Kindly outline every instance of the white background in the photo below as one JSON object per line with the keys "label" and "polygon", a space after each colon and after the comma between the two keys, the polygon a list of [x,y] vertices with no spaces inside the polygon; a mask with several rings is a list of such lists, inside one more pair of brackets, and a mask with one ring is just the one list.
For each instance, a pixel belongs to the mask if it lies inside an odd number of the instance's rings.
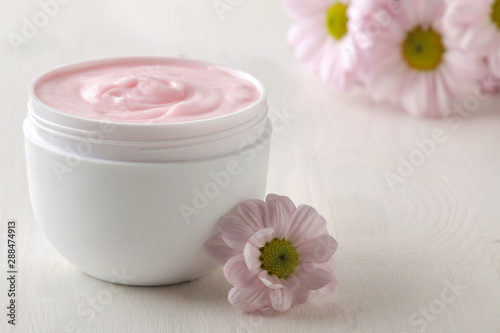
{"label": "white background", "polygon": [[[30,21],[42,9],[36,0],[0,0],[0,202],[1,270],[6,271],[5,233],[8,219],[15,218],[18,224],[18,315],[15,329],[6,323],[6,279],[0,275],[1,332],[18,332],[328,332],[500,332],[500,97],[491,97],[481,102],[479,108],[455,127],[443,120],[415,119],[388,105],[373,103],[362,89],[342,94],[324,84],[297,61],[285,39],[291,21],[279,0],[233,0],[234,8],[221,18],[214,9],[212,0],[142,1],[108,0],[73,0],[59,8],[57,12],[37,34],[15,50],[6,38],[9,33],[21,34],[24,16]],[[328,221],[330,230],[340,243],[335,269],[342,287],[335,295],[313,299],[309,304],[264,317],[243,315],[226,301],[229,286],[220,269],[196,281],[173,286],[146,288],[118,286],[97,280],[77,271],[53,250],[41,233],[33,217],[28,195],[21,123],[26,113],[26,88],[31,79],[40,72],[62,64],[96,57],[126,55],[180,56],[216,62],[248,71],[268,85],[271,110],[292,115],[274,135],[269,170],[268,191],[290,196],[295,202],[313,205]],[[387,172],[397,173],[401,157],[407,159],[419,149],[415,142],[431,138],[435,129],[442,129],[445,138],[412,174],[390,188],[385,178]]]}

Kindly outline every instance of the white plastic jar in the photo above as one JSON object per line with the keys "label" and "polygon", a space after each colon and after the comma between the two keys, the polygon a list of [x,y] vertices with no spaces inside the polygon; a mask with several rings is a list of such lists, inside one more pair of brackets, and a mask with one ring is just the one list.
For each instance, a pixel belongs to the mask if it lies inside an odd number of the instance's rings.
{"label": "white plastic jar", "polygon": [[37,96],[34,88],[45,76],[55,72],[89,65],[113,63],[117,59],[102,59],[57,68],[39,76],[29,88],[28,116],[24,122],[26,159],[30,194],[35,217],[48,240],[61,255],[80,270],[99,279],[125,284],[146,286],[172,284],[195,279],[208,273],[217,266],[203,252],[203,243],[214,234],[216,221],[243,200],[265,196],[271,125],[267,117],[266,89],[260,81],[245,73],[237,73],[253,83],[260,93],[258,101],[244,109],[224,116],[194,121],[170,123],[129,123],[98,120],[76,116],[50,107]]}

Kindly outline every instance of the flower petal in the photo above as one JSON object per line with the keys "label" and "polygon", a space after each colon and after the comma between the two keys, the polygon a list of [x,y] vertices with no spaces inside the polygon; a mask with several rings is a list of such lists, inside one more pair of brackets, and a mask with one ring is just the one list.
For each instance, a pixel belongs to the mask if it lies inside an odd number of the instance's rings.
{"label": "flower petal", "polygon": [[272,276],[268,275],[267,271],[263,270],[258,274],[259,278],[266,287],[272,289],[279,289],[284,288],[283,282],[277,277],[274,275]]}
{"label": "flower petal", "polygon": [[330,37],[325,44],[325,56],[321,60],[319,67],[319,74],[322,79],[323,80],[328,83],[333,83],[333,79],[339,60],[342,56],[342,51],[339,45],[340,44],[336,42]]}
{"label": "flower petal", "polygon": [[229,260],[224,267],[224,274],[227,280],[233,285],[238,288],[243,289],[247,289],[251,287],[255,287],[260,279],[257,279],[258,270],[249,270],[245,262],[244,254],[238,254]]}
{"label": "flower petal", "polygon": [[274,200],[266,200],[267,213],[266,218],[266,225],[274,228],[274,235],[280,238],[284,238],[287,234],[290,227],[290,223],[293,211],[289,209],[289,204],[279,198]]}
{"label": "flower petal", "polygon": [[279,289],[271,289],[269,292],[269,297],[271,301],[271,303],[274,309],[278,311],[284,311],[288,310],[291,306],[293,301],[293,296],[292,291],[288,288],[281,288]]}
{"label": "flower petal", "polygon": [[228,294],[228,301],[234,306],[248,313],[257,311],[262,310],[269,307],[271,304],[269,297],[268,289],[261,284],[258,288],[252,289],[247,289],[243,290],[235,287],[230,290]]}
{"label": "flower petal", "polygon": [[255,232],[265,227],[264,223],[266,216],[266,212],[265,203],[261,200],[255,199],[251,199],[243,202],[238,205],[238,210],[244,221],[251,229]]}
{"label": "flower petal", "polygon": [[332,256],[336,250],[338,246],[337,242],[334,238],[329,235],[322,235],[309,240],[308,240],[297,247],[297,252],[299,256],[299,260],[303,262],[320,263],[324,263],[328,261]]}
{"label": "flower petal", "polygon": [[311,293],[309,289],[306,284],[301,281],[297,276],[293,275],[288,278],[286,282],[291,290],[293,294],[293,301],[292,305],[297,305],[306,303],[309,300]]}
{"label": "flower petal", "polygon": [[335,292],[339,289],[339,283],[335,276],[333,276],[333,278],[331,282],[323,287],[317,290],[320,294],[322,294],[326,295],[331,294]]}
{"label": "flower petal", "polygon": [[[400,55],[394,47],[390,47],[387,53],[379,49],[378,48],[370,52],[370,58],[366,64],[365,63],[367,73],[364,79],[368,89],[373,98],[377,101],[387,100],[395,104],[400,101],[400,93],[402,86],[402,78],[408,67],[402,63]],[[379,59],[375,64],[375,59]]]}
{"label": "flower petal", "polygon": [[490,68],[494,75],[499,76],[500,76],[500,38],[497,38],[494,42],[492,47],[488,56],[488,60],[490,65]]}
{"label": "flower petal", "polygon": [[205,242],[204,247],[205,253],[212,259],[221,265],[225,265],[228,260],[239,253],[237,251],[231,248],[223,241],[221,233]]}
{"label": "flower petal", "polygon": [[451,105],[449,97],[446,90],[445,84],[441,77],[441,72],[440,74],[436,79],[434,82],[434,91],[436,102],[439,107],[439,109],[443,110],[443,115],[448,115],[451,111]]}
{"label": "flower petal", "polygon": [[238,251],[242,252],[246,243],[253,234],[252,228],[243,223],[237,223],[234,222],[230,223],[226,223],[220,227],[222,232],[222,238],[227,245],[232,248]]}
{"label": "flower petal", "polygon": [[279,200],[283,202],[291,213],[296,209],[296,207],[292,200],[288,197],[286,196],[282,196],[275,194],[271,193],[266,196],[266,202],[273,200]]}
{"label": "flower petal", "polygon": [[244,249],[243,253],[246,265],[249,270],[257,270],[261,265],[262,264],[259,258],[261,254],[257,247],[255,247],[252,243],[248,242],[247,242]]}
{"label": "flower petal", "polygon": [[258,248],[264,246],[265,242],[271,241],[273,237],[274,229],[275,228],[266,228],[258,231],[247,241],[251,243],[251,244]]}
{"label": "flower petal", "polygon": [[332,282],[321,288],[316,290],[312,290],[310,293],[310,298],[314,297],[318,295],[327,295],[335,293],[339,288],[339,284],[337,279],[336,279],[334,275],[333,278]]}
{"label": "flower petal", "polygon": [[324,28],[324,16],[314,17],[299,22],[293,25],[289,30],[287,36],[288,41],[294,48],[294,52],[296,57],[307,65],[314,73],[319,66],[324,51],[324,47],[328,38],[327,32]]}
{"label": "flower petal", "polygon": [[222,217],[221,217],[217,223],[217,228],[221,231],[229,224],[244,224],[245,222],[239,214],[229,214]]}
{"label": "flower petal", "polygon": [[310,290],[316,290],[324,287],[333,281],[334,277],[332,272],[325,269],[312,266],[306,266],[302,265],[296,271],[295,275],[305,283]]}
{"label": "flower petal", "polygon": [[414,71],[412,71],[410,76],[411,84],[408,84],[403,92],[402,105],[407,111],[409,113],[415,116],[420,116],[426,113],[430,108],[434,108],[432,101],[428,98],[426,88],[426,82],[425,77],[428,75],[435,75],[430,73],[421,73]]}
{"label": "flower petal", "polygon": [[307,240],[324,234],[328,234],[326,227],[326,222],[324,218],[320,216],[314,208],[306,205],[300,205],[294,212],[292,216],[291,226],[289,232],[288,238],[291,240],[293,245],[297,247]]}

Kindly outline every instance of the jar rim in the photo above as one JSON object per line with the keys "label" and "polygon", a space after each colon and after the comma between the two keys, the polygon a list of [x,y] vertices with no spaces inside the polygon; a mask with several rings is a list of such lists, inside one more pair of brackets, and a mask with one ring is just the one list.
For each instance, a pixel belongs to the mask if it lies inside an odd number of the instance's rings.
{"label": "jar rim", "polygon": [[[167,127],[184,126],[187,124],[195,124],[207,122],[213,119],[223,119],[235,117],[239,114],[244,113],[267,100],[268,91],[266,85],[260,80],[254,76],[244,71],[216,63],[195,59],[176,57],[146,56],[119,56],[117,57],[110,57],[94,58],[72,62],[54,67],[44,71],[32,79],[28,87],[28,94],[30,99],[34,102],[42,106],[46,109],[62,117],[72,118],[97,124],[101,122],[105,122],[114,125],[127,125],[131,127],[140,126],[163,126]],[[159,60],[163,61],[168,60],[193,63],[199,65],[207,65],[214,66],[225,71],[233,73],[251,82],[257,89],[260,95],[258,99],[250,105],[235,112],[219,116],[201,119],[163,123],[151,123],[125,122],[110,120],[104,120],[80,116],[62,111],[49,105],[41,100],[35,93],[35,86],[45,77],[58,71],[69,70],[80,67],[87,66],[92,66],[109,63],[116,61],[139,61],[144,60],[150,61]]]}

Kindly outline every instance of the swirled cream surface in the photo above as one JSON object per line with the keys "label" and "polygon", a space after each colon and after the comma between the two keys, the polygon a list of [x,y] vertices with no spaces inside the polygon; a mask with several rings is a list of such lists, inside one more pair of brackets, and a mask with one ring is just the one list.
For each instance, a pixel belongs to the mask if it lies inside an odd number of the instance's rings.
{"label": "swirled cream surface", "polygon": [[246,78],[243,73],[224,67],[185,59],[163,58],[125,58],[106,62],[96,63],[90,62],[75,66],[64,67],[50,72],[40,78],[34,85],[34,93],[44,103],[60,111],[82,117],[102,120],[133,123],[168,123],[192,121],[222,116],[242,110],[254,104],[261,96],[261,92],[255,83]]}

